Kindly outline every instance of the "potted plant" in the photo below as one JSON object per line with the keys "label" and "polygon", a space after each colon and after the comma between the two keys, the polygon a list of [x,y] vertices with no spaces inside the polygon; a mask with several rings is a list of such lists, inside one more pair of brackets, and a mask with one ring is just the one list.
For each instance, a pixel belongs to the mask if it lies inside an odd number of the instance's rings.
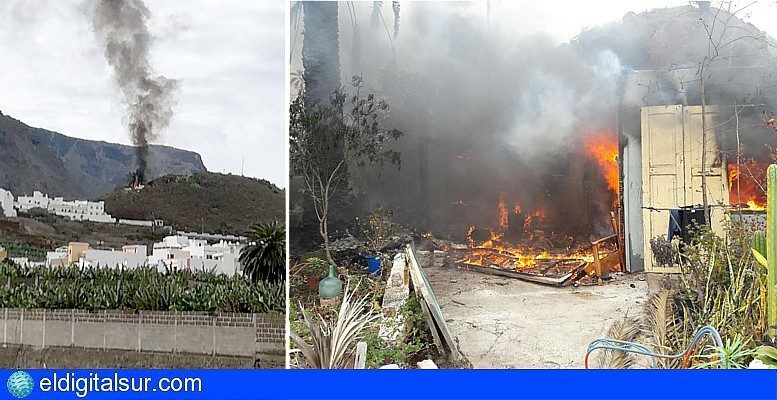
{"label": "potted plant", "polygon": [[371,275],[381,275],[381,265],[382,255],[381,251],[389,244],[396,231],[396,226],[391,220],[393,213],[391,210],[387,211],[382,208],[377,208],[363,221],[359,225],[367,241],[367,246],[370,252],[365,255],[367,270]]}

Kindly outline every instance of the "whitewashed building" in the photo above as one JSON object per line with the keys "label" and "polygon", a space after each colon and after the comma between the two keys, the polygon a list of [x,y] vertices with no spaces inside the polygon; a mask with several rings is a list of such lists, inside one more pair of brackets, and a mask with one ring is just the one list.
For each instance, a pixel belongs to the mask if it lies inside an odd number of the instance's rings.
{"label": "whitewashed building", "polygon": [[242,245],[236,242],[230,242],[224,241],[211,245],[206,240],[194,239],[182,235],[166,236],[161,242],[154,243],[151,256],[149,256],[149,265],[156,265],[159,270],[171,269],[176,270],[188,269],[199,270],[207,270],[232,276],[240,269],[238,260]]}
{"label": "whitewashed building", "polygon": [[62,197],[49,198],[49,196],[38,191],[34,191],[33,196],[19,196],[16,201],[16,207],[21,211],[26,212],[34,208],[41,208],[50,213],[66,217],[72,220],[79,221],[87,221],[109,223],[115,223],[116,219],[104,211],[104,201],[95,201],[81,200],[67,201]]}
{"label": "whitewashed building", "polygon": [[108,250],[88,249],[78,261],[78,266],[82,268],[95,267],[104,267],[115,268],[132,269],[144,266],[147,262],[147,257],[145,254],[128,251]]}
{"label": "whitewashed building", "polygon": [[105,212],[104,207],[104,201],[90,201],[84,200],[66,201],[61,197],[57,197],[49,201],[47,211],[51,213],[69,218],[75,221],[86,221],[112,223],[116,222],[115,218]]}
{"label": "whitewashed building", "polygon": [[67,246],[57,247],[54,251],[50,251],[46,253],[46,266],[50,268],[53,267],[60,267],[68,265],[68,261],[69,247]]}
{"label": "whitewashed building", "polygon": [[17,208],[21,211],[26,212],[34,208],[40,208],[48,210],[48,207],[50,202],[50,198],[46,195],[38,191],[34,191],[33,196],[18,196],[16,203]]}
{"label": "whitewashed building", "polygon": [[6,218],[13,218],[17,216],[17,213],[14,207],[14,197],[12,193],[4,189],[0,188],[0,210]]}

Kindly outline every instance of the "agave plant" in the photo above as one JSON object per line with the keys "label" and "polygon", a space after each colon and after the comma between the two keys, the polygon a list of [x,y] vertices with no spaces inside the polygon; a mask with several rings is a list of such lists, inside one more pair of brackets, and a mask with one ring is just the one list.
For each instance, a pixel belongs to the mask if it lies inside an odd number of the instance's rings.
{"label": "agave plant", "polygon": [[694,368],[717,369],[743,369],[747,368],[747,364],[756,354],[757,350],[748,346],[749,342],[745,340],[739,335],[735,335],[733,339],[726,339],[723,347],[719,348],[713,345],[708,346],[706,353],[695,357],[706,361],[695,365]]}
{"label": "agave plant", "polygon": [[308,367],[315,369],[330,369],[343,368],[352,352],[353,346],[361,337],[363,331],[380,316],[370,308],[369,294],[355,301],[353,297],[358,288],[358,283],[352,292],[347,285],[344,291],[342,303],[334,321],[328,321],[319,315],[317,319],[313,317],[300,305],[302,312],[304,323],[311,333],[310,343],[292,330],[289,335],[297,344]]}

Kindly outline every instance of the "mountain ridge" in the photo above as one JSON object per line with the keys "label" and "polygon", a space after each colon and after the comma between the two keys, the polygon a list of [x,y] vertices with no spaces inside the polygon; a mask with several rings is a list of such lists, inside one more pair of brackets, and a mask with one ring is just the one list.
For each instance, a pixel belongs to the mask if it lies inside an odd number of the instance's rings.
{"label": "mountain ridge", "polygon": [[[116,188],[127,184],[131,173],[136,169],[133,146],[111,143],[106,141],[75,138],[47,129],[32,127],[19,120],[0,112],[0,187],[10,191],[16,195],[30,194],[36,190],[55,196],[70,198],[91,199],[102,197]],[[196,172],[207,172],[200,155],[194,152],[163,145],[151,145],[149,149],[149,161],[148,176],[149,180],[168,175],[185,175]]]}

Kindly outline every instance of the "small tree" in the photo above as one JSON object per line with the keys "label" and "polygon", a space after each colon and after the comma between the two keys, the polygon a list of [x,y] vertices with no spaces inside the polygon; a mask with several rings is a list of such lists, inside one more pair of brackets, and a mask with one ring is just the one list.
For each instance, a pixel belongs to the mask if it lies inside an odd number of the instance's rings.
{"label": "small tree", "polygon": [[300,93],[290,106],[290,166],[293,173],[303,178],[305,193],[310,196],[319,225],[319,233],[323,240],[328,263],[334,264],[330,247],[328,219],[332,200],[347,181],[348,169],[351,164],[363,167],[368,164],[382,167],[387,163],[400,164],[400,152],[388,147],[388,143],[403,136],[400,131],[395,129],[385,129],[381,126],[387,115],[390,105],[384,100],[377,100],[373,93],[363,97],[360,92],[363,82],[361,78],[355,76],[350,83],[352,90],[350,94],[343,89],[333,92],[328,105],[306,104],[304,93]]}
{"label": "small tree", "polygon": [[272,282],[284,281],[286,261],[285,251],[286,235],[284,225],[276,221],[265,222],[252,225],[248,234],[249,243],[240,252],[239,261],[243,268],[243,273],[250,278],[251,282],[265,281]]}

